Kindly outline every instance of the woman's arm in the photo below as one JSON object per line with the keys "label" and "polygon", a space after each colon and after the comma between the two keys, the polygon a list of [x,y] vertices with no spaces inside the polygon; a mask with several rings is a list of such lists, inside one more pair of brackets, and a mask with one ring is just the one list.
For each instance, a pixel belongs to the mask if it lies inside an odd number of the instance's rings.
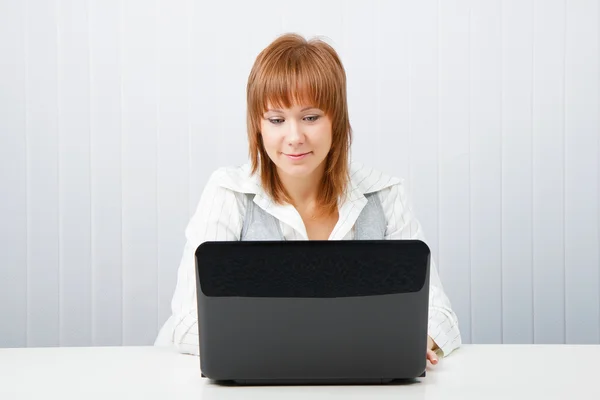
{"label": "woman's arm", "polygon": [[209,179],[204,189],[196,210],[185,231],[186,242],[177,275],[177,283],[171,304],[172,314],[162,328],[154,345],[173,345],[182,353],[199,355],[199,342],[197,320],[196,275],[195,268],[195,251],[200,244],[206,241],[234,241],[240,239],[241,225],[242,223],[240,209],[244,207],[241,203],[241,196],[237,196],[235,192],[219,186],[219,171],[216,171]]}
{"label": "woman's arm", "polygon": [[[443,289],[434,260],[432,259],[430,266],[429,320],[428,325],[428,334],[434,343],[434,349],[438,347],[444,357],[461,345],[461,337],[459,329],[457,316],[452,309],[451,304]],[[426,242],[421,226],[411,209],[403,182],[385,189],[380,192],[380,198],[387,222],[386,239],[418,239]]]}

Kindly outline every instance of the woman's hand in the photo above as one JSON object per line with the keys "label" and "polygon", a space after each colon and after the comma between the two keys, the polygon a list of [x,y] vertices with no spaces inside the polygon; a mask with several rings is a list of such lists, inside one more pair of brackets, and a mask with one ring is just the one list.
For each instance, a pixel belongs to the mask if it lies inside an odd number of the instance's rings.
{"label": "woman's hand", "polygon": [[434,350],[438,348],[437,344],[436,344],[430,336],[428,336],[427,339],[427,360],[429,360],[430,361],[432,365],[436,365],[438,362],[438,357],[435,352]]}

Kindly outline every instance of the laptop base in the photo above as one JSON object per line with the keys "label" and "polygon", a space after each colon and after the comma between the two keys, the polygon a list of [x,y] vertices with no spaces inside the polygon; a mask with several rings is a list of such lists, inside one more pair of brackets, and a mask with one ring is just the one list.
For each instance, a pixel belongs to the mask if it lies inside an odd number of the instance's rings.
{"label": "laptop base", "polygon": [[[214,383],[224,386],[245,385],[243,386],[260,385],[370,385],[393,384],[408,384],[417,382],[416,378],[381,378],[377,379],[371,378],[366,379],[246,379],[224,380],[215,380]],[[418,377],[426,377],[426,371],[425,371]],[[207,378],[204,374],[201,374],[203,378]]]}

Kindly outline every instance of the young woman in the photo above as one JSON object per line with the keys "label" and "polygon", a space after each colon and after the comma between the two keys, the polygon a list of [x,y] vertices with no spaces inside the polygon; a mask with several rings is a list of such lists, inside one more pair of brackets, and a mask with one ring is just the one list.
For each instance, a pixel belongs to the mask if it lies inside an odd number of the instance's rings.
{"label": "young woman", "polygon": [[[249,76],[247,87],[247,123],[250,163],[244,166],[219,169],[212,174],[203,192],[196,211],[186,230],[187,242],[178,272],[178,279],[172,303],[172,314],[159,333],[155,345],[175,345],[182,353],[199,354],[197,320],[194,252],[202,242],[210,240],[226,241],[267,239],[290,240],[350,240],[359,238],[382,239],[424,239],[420,224],[411,212],[402,180],[349,161],[349,151],[352,133],[348,114],[345,70],[335,50],[326,43],[315,39],[308,41],[298,35],[288,34],[278,38],[259,54]],[[457,318],[443,289],[436,268],[432,262],[430,277],[430,299],[427,360],[437,365],[439,355],[447,355],[462,344]],[[358,218],[368,210],[381,218],[381,227],[372,224],[377,218]]]}

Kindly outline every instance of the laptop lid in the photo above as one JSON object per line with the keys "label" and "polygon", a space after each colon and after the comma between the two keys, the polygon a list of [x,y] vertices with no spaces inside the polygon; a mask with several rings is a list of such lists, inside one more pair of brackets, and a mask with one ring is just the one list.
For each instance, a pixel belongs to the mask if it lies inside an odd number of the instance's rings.
{"label": "laptop lid", "polygon": [[426,361],[430,250],[424,242],[417,240],[355,241],[306,241],[204,242],[196,250],[196,273],[201,371],[204,376],[218,381],[231,380],[243,383],[275,383],[380,382],[424,376]]}

